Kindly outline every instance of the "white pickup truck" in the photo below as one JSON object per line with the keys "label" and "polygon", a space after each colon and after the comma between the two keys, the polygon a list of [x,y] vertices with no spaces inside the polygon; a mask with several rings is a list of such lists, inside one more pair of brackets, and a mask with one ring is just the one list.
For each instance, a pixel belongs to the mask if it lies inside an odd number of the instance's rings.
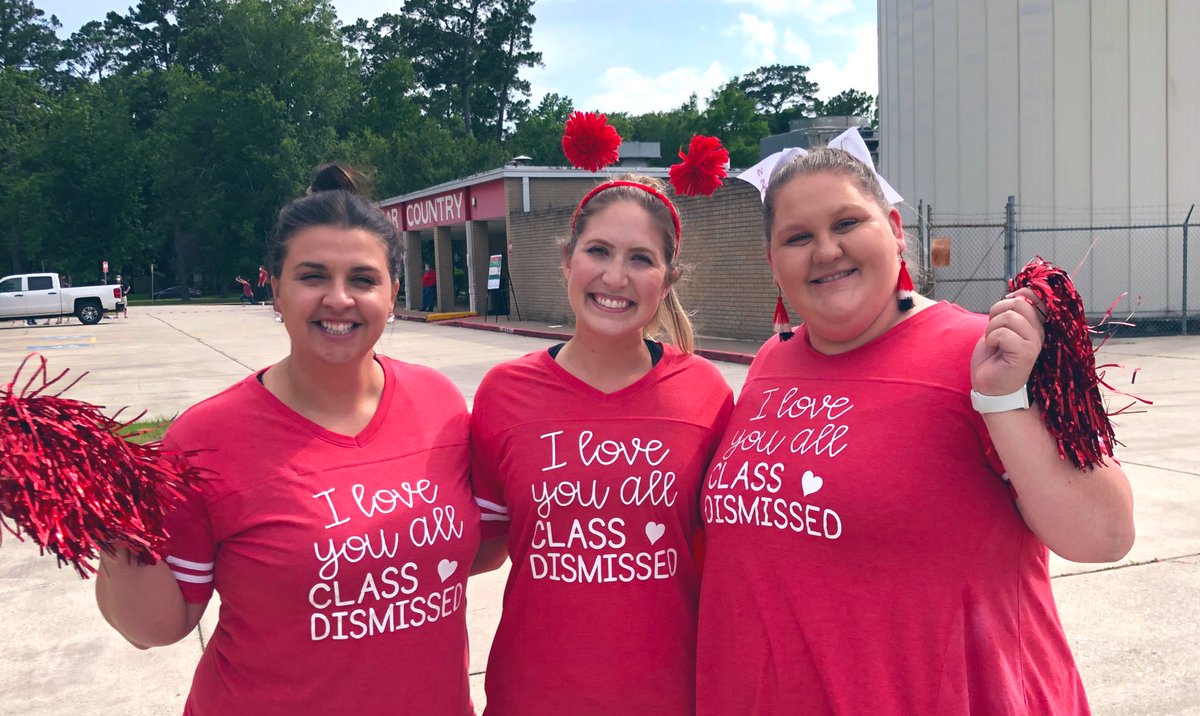
{"label": "white pickup truck", "polygon": [[119,285],[88,286],[75,288],[64,288],[60,286],[59,277],[54,273],[36,273],[8,276],[0,279],[0,321],[45,318],[73,315],[86,325],[99,323],[105,312],[118,311],[118,303],[124,302]]}

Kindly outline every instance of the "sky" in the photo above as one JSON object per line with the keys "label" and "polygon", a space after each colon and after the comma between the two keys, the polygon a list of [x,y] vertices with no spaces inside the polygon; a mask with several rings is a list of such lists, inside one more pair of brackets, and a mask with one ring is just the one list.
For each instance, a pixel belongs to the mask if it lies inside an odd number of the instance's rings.
{"label": "sky", "polygon": [[[545,94],[553,91],[572,99],[577,109],[638,113],[675,109],[695,93],[703,103],[721,83],[768,64],[801,64],[810,67],[809,79],[818,83],[822,99],[851,88],[876,95],[878,84],[875,0],[537,0],[534,5],[533,49],[542,52],[544,67],[524,70],[522,76],[531,82],[534,105]],[[137,0],[33,0],[37,7],[59,18],[64,36],[113,10],[124,12]],[[344,25],[401,8],[400,0],[332,0]]]}

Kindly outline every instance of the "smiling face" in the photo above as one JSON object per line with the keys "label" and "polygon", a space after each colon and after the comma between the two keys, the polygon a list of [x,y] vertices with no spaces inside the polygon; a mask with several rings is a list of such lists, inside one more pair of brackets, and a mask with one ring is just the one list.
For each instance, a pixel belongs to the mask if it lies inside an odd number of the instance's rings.
{"label": "smiling face", "polygon": [[867,196],[852,177],[842,172],[822,171],[814,173],[793,175],[775,194],[775,210],[767,251],[773,275],[792,306],[807,323],[813,347],[828,354],[848,351],[875,339],[901,318],[894,292],[904,243],[900,214],[896,209],[885,210],[875,199]]}
{"label": "smiling face", "polygon": [[569,301],[576,317],[576,337],[641,338],[644,330],[652,321],[669,288],[669,271],[664,250],[664,239],[661,226],[645,209],[632,201],[622,200],[608,206],[590,216],[584,229],[578,236],[571,253],[564,257],[563,267]]}
{"label": "smiling face", "polygon": [[291,341],[293,357],[328,364],[345,364],[370,358],[373,347],[380,337],[393,308],[399,284],[389,276],[388,249],[378,236],[363,229],[346,229],[333,226],[313,226],[296,231],[288,240],[280,274],[272,279],[276,310],[281,314]]}

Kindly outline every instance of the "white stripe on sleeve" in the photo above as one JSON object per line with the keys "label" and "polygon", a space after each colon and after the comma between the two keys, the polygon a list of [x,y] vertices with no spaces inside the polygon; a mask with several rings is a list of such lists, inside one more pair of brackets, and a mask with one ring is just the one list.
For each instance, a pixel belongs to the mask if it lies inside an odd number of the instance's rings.
{"label": "white stripe on sleeve", "polygon": [[504,506],[487,500],[480,497],[475,497],[474,499],[479,506],[501,514],[508,514],[508,508]]}
{"label": "white stripe on sleeve", "polygon": [[201,576],[193,575],[171,570],[171,572],[178,581],[196,584],[202,584],[212,582],[214,578],[212,574]]}
{"label": "white stripe on sleeve", "polygon": [[200,563],[182,559],[172,556],[167,556],[165,561],[169,564],[196,571],[212,571],[215,565],[215,562]]}

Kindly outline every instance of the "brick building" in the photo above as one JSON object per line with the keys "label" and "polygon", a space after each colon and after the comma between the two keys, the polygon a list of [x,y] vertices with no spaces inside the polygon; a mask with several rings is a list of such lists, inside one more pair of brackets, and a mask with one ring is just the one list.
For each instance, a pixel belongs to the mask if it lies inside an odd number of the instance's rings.
{"label": "brick building", "polygon": [[[517,166],[505,167],[385,200],[379,205],[402,232],[406,257],[404,275],[406,287],[419,286],[425,262],[434,267],[438,278],[437,301],[438,311],[508,312],[523,319],[570,326],[573,317],[565,294],[558,243],[565,235],[577,201],[599,182],[630,170],[615,168],[596,174],[575,169]],[[711,197],[676,197],[683,225],[681,257],[685,272],[678,289],[682,303],[691,314],[699,335],[764,340],[770,335],[775,294],[761,239],[761,216],[758,192],[747,183],[730,179]],[[503,256],[503,278],[505,290],[487,291],[489,256]],[[405,290],[407,309],[419,307],[418,291]],[[642,168],[635,171],[666,179],[666,168]]]}

